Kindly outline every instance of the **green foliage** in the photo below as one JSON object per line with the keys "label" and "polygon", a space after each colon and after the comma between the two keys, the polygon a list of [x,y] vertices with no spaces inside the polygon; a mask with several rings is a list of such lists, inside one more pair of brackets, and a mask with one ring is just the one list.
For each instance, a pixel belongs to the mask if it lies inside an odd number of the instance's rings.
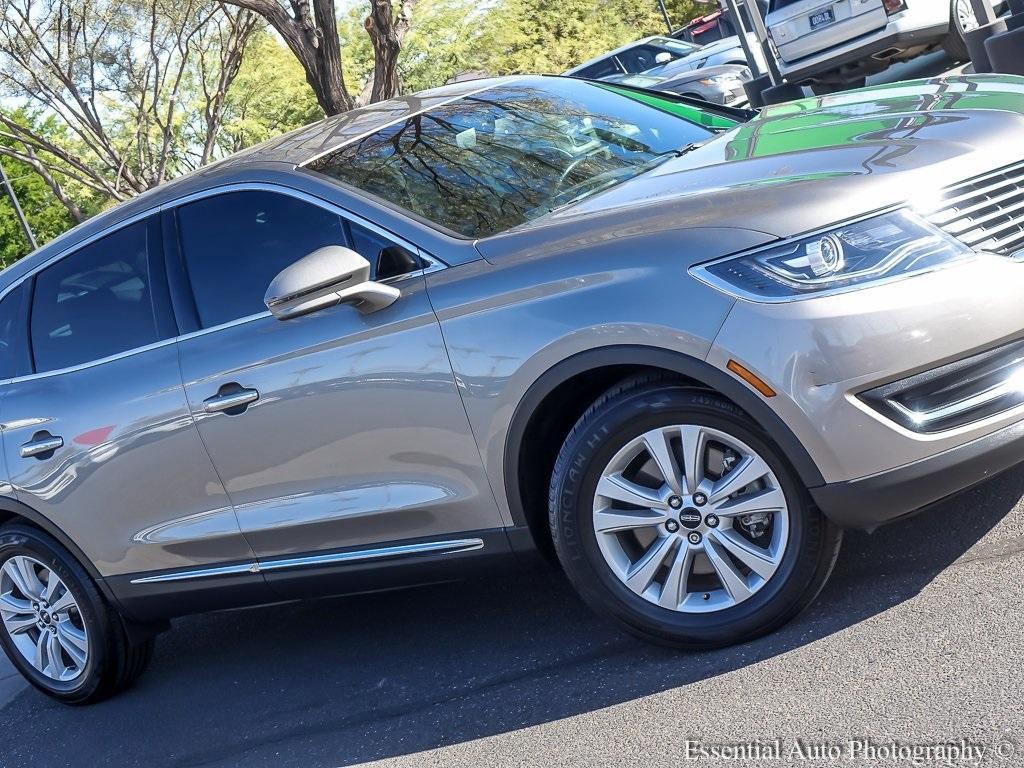
{"label": "green foliage", "polygon": [[718,10],[717,2],[705,0],[666,0],[665,4],[674,28],[683,26],[694,18],[710,14]]}
{"label": "green foliage", "polygon": [[[643,36],[666,31],[656,0],[417,0],[398,64],[406,93],[440,85],[461,73],[501,74],[562,71],[604,51]],[[145,95],[138,84],[150,82],[157,58],[164,69],[175,62],[173,48],[147,46],[149,7],[138,0],[122,0],[122,16],[99,14],[98,5],[66,0],[71,7],[81,6],[84,20],[97,15],[107,37],[94,65],[104,81],[96,87],[99,109],[106,123],[102,140],[109,143],[111,156],[125,158],[111,183],[125,196],[205,162],[198,153],[207,125],[210,88],[226,27],[203,26],[195,42],[206,58],[193,59],[200,64],[183,67],[179,92]],[[238,74],[225,96],[220,130],[211,157],[232,153],[320,118],[322,114],[297,60],[276,35],[260,29],[249,39]],[[72,216],[28,164],[5,158],[4,163],[41,243],[71,226]],[[339,23],[345,81],[353,95],[365,88],[373,69],[373,48],[363,25],[369,10],[368,0],[342,2]],[[112,203],[105,179],[113,177],[104,168],[91,177],[49,158],[55,179],[86,217]],[[49,110],[47,121],[33,120],[32,128],[88,165],[100,168],[104,161]],[[7,198],[0,195],[0,260],[6,265],[29,251]],[[716,4],[700,0],[666,0],[673,25],[679,26],[695,16],[713,11]],[[160,24],[191,31],[189,19],[177,18],[195,12],[195,5],[161,0]],[[18,92],[8,84],[6,96],[25,104],[30,91]],[[85,96],[93,93],[85,67],[81,72]],[[160,167],[160,147],[167,141],[166,167]],[[170,117],[170,124],[159,124],[161,114]],[[20,112],[19,120],[30,120],[28,113]],[[168,109],[173,102],[184,108]]]}
{"label": "green foliage", "polygon": [[288,49],[267,31],[261,29],[250,39],[238,74],[228,94],[221,143],[225,153],[231,153],[320,119],[323,115],[307,82],[302,67]]}
{"label": "green foliage", "polygon": [[426,0],[416,6],[411,27],[405,39],[399,65],[405,90],[411,92],[441,85],[459,73],[480,69],[481,37],[488,13],[479,10],[480,3],[475,0]]}
{"label": "green foliage", "polygon": [[[44,179],[28,164],[6,157],[0,157],[2,163],[39,245],[46,243],[72,226],[74,222],[67,208],[57,199]],[[16,217],[13,206],[5,189],[0,188],[0,268],[5,267],[29,253],[31,248]],[[51,140],[66,141],[65,133],[55,118],[35,119],[22,109],[10,115],[11,118]],[[86,216],[99,210],[100,200],[82,187],[58,175],[58,180],[73,193]],[[0,135],[0,145],[20,149],[24,147],[11,139]]]}
{"label": "green foliage", "polygon": [[487,30],[483,36],[480,54],[486,69],[496,74],[523,73],[527,72],[558,73],[609,49],[643,36],[666,31],[655,2],[638,3],[633,0],[508,0],[502,0],[487,17]]}

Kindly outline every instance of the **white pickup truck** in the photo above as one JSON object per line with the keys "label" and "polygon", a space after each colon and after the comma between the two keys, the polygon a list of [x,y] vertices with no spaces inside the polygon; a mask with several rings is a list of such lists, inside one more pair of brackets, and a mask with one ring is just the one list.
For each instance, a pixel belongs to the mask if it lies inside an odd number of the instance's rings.
{"label": "white pickup truck", "polygon": [[[963,61],[969,59],[964,34],[978,25],[970,0],[771,0],[766,20],[771,40],[777,51],[782,74],[789,82],[810,85],[816,93],[863,85],[866,77],[884,70],[892,63],[907,60],[942,46],[954,60]],[[1001,10],[1004,2],[1000,0],[993,3],[997,12]]]}

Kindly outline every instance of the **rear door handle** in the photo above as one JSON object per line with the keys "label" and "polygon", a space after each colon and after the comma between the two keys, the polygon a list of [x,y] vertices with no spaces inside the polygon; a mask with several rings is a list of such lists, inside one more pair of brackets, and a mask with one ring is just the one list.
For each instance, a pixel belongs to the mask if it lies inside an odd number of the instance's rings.
{"label": "rear door handle", "polygon": [[256,389],[248,388],[240,388],[238,384],[222,386],[217,395],[203,400],[205,413],[228,412],[241,413],[252,403],[259,399],[259,393]]}
{"label": "rear door handle", "polygon": [[64,443],[62,437],[50,435],[49,433],[37,433],[32,440],[24,444],[20,448],[20,454],[22,458],[38,457],[39,458],[48,458],[47,454],[51,454],[58,449],[62,447]]}

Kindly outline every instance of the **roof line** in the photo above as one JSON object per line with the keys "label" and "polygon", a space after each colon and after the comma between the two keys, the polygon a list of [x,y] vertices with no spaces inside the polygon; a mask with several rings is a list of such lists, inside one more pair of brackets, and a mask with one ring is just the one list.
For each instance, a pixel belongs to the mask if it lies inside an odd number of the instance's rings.
{"label": "roof line", "polygon": [[494,88],[498,83],[493,83],[449,98],[432,105],[396,118],[383,124],[346,139],[330,148],[319,153],[297,165],[298,168],[305,168],[324,157],[329,155],[351,144],[396,124],[413,118],[429,111]]}

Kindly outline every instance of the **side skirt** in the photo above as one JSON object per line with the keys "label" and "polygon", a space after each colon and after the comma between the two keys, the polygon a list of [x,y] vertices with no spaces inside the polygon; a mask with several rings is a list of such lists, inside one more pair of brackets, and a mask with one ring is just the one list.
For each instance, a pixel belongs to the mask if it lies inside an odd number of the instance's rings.
{"label": "side skirt", "polygon": [[439,538],[407,540],[362,547],[256,560],[213,564],[192,568],[129,574],[107,577],[104,581],[129,616],[137,621],[152,621],[183,615],[313,597],[352,594],[457,580],[476,575],[514,570],[519,564],[509,542],[510,530],[488,529]]}

